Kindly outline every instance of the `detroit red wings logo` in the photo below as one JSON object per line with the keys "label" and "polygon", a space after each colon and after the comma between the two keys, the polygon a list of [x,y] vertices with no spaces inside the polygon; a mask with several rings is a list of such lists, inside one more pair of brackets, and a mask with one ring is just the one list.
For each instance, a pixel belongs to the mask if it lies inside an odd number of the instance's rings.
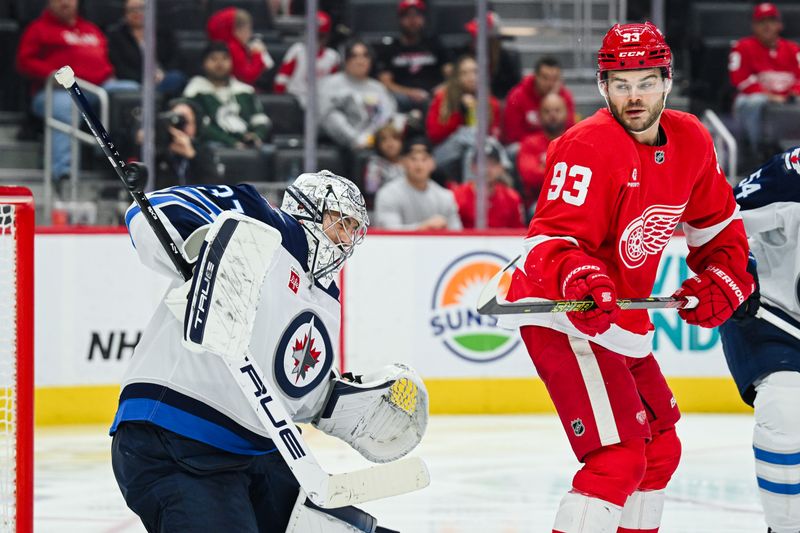
{"label": "detroit red wings logo", "polygon": [[646,209],[643,213],[628,224],[619,240],[619,254],[625,265],[629,268],[639,268],[647,259],[648,255],[654,255],[660,253],[669,241],[687,205],[685,204],[678,206],[655,205]]}

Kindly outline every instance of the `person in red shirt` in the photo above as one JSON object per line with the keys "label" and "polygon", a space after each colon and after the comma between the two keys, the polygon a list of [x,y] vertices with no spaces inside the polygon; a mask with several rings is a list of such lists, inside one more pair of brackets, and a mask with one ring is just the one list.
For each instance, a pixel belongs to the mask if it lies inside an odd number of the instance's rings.
{"label": "person in red shirt", "polygon": [[[497,140],[488,137],[485,144],[486,156],[486,178],[488,198],[487,223],[488,228],[524,228],[522,201],[520,196],[511,186],[511,179],[507,172],[511,165],[509,159],[502,146]],[[452,188],[458,207],[458,211],[464,228],[474,228],[476,221],[476,189],[474,181],[469,181],[463,184],[456,184]],[[477,166],[473,160],[472,170],[473,176],[477,171]]]}
{"label": "person in red shirt", "polygon": [[744,131],[747,140],[752,150],[758,150],[762,137],[761,117],[764,105],[768,103],[783,104],[800,95],[800,44],[779,37],[783,27],[778,9],[773,3],[760,3],[754,7],[752,18],[753,35],[741,39],[733,44],[729,57],[729,72],[730,80],[738,93],[734,102],[734,112]]}
{"label": "person in red shirt", "polygon": [[680,416],[675,399],[652,353],[653,325],[646,310],[620,310],[617,299],[650,297],[661,255],[678,223],[683,222],[688,248],[687,264],[697,275],[685,280],[673,296],[698,298],[696,307],[677,311],[687,323],[712,329],[727,320],[755,289],[753,277],[747,272],[748,242],[732,191],[718,164],[711,136],[694,115],[664,108],[672,84],[671,51],[659,29],[648,23],[614,25],[605,36],[598,54],[598,86],[608,106],[569,129],[549,145],[545,184],[524,242],[525,258],[513,274],[507,297],[511,301],[531,296],[553,300],[595,300],[594,309],[560,314],[502,315],[500,325],[519,328],[528,352],[551,397],[577,459],[583,463],[556,514],[553,531],[564,533],[604,532],[653,533],[659,530],[667,485],[679,463],[681,446],[674,427]]}
{"label": "person in red shirt", "polygon": [[551,57],[543,57],[536,63],[535,73],[525,77],[522,81],[511,90],[506,100],[503,123],[505,144],[519,143],[526,135],[539,132],[542,128],[540,114],[541,101],[548,94],[552,92],[558,93],[564,100],[567,106],[568,114],[567,128],[575,123],[575,106],[572,94],[563,84],[560,65],[557,60]]}
{"label": "person in red shirt", "polygon": [[221,41],[227,44],[230,51],[233,64],[233,74],[238,80],[253,86],[258,85],[259,80],[264,73],[273,66],[274,62],[265,45],[260,39],[254,38],[252,16],[245,10],[233,7],[229,7],[220,10],[210,16],[207,23],[207,33],[211,41]]}
{"label": "person in red shirt", "polygon": [[[275,78],[273,90],[274,94],[294,94],[301,106],[305,108],[308,89],[307,76],[307,57],[304,40],[300,40],[291,45],[284,56]],[[319,10],[317,14],[318,34],[318,49],[316,59],[316,68],[318,83],[323,78],[338,71],[341,62],[341,58],[338,52],[327,46],[330,39],[332,25],[330,16],[326,12]]]}
{"label": "person in red shirt", "polygon": [[[44,86],[48,78],[58,69],[66,65],[71,66],[77,78],[101,86],[108,91],[138,89],[138,83],[128,80],[114,80],[114,70],[109,59],[106,37],[97,26],[78,16],[78,0],[49,0],[47,6],[40,16],[32,21],[23,33],[18,46],[16,61],[17,70],[29,80],[33,94],[32,112],[43,119],[45,110],[45,95]],[[53,179],[61,180],[68,176],[71,160],[69,135],[54,129],[52,140]],[[53,115],[56,119],[67,123],[71,122],[72,101],[68,93],[57,87],[53,97]],[[89,92],[84,94],[95,105],[98,100]]]}
{"label": "person in red shirt", "polygon": [[546,166],[546,154],[550,143],[566,131],[569,114],[565,100],[557,93],[550,93],[541,100],[540,114],[542,130],[526,136],[520,144],[519,151],[517,155],[517,168],[521,179],[524,202],[527,210],[534,208],[544,181]]}
{"label": "person in red shirt", "polygon": [[[477,116],[477,63],[472,56],[463,56],[457,60],[445,86],[436,92],[427,113],[426,120],[427,135],[435,147],[433,153],[437,166],[451,177],[459,179],[467,174],[465,156],[475,143]],[[489,134],[495,137],[500,137],[500,107],[497,99],[490,96],[489,103],[490,117]]]}

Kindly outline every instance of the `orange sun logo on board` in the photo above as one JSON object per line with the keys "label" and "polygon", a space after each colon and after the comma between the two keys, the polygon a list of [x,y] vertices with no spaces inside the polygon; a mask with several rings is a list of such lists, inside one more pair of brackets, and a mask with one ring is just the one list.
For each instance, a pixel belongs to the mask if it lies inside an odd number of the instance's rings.
{"label": "orange sun logo on board", "polygon": [[[474,362],[490,362],[506,356],[520,343],[514,332],[498,328],[496,317],[479,315],[475,307],[478,297],[485,284],[508,263],[508,259],[492,252],[472,252],[457,258],[446,267],[437,281],[432,299],[430,325],[433,336],[441,341],[450,352],[459,357]],[[510,285],[511,275],[506,272],[500,284],[500,292],[504,295]]]}

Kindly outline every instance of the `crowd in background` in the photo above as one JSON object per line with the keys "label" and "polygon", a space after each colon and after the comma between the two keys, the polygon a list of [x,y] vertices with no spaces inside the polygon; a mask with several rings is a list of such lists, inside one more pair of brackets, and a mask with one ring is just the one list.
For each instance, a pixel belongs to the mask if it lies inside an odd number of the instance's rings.
{"label": "crowd in background", "polygon": [[[463,49],[450,49],[427,31],[427,7],[424,0],[400,0],[396,7],[397,33],[372,44],[353,34],[333,45],[333,17],[324,11],[318,12],[316,63],[318,81],[317,104],[320,141],[338,147],[350,175],[363,188],[377,226],[395,229],[457,229],[475,226],[475,194],[478,67],[475,55],[477,23],[473,18],[464,28],[472,37]],[[214,151],[220,148],[258,153],[273,150],[271,121],[258,99],[259,93],[292,94],[303,109],[308,104],[307,67],[309,56],[301,37],[276,61],[264,41],[254,33],[252,14],[238,7],[226,7],[209,15],[206,25],[208,42],[201,55],[198,75],[182,73],[175,38],[166,20],[159,24],[155,81],[160,103],[156,186],[258,180],[255,176],[222,176]],[[545,157],[550,142],[583,117],[576,115],[574,99],[563,80],[560,63],[553,57],[539,57],[532,74],[523,77],[518,56],[502,45],[501,20],[491,11],[487,17],[490,86],[486,181],[488,185],[488,227],[493,228],[521,228],[530,219],[545,178]],[[41,118],[44,113],[44,81],[60,66],[70,63],[77,76],[112,93],[141,87],[145,0],[126,0],[124,18],[104,30],[78,15],[78,0],[48,0],[46,10],[24,30],[17,52],[17,69],[30,83],[32,112]],[[742,126],[743,145],[752,151],[760,150],[760,113],[764,104],[789,102],[800,95],[800,49],[797,44],[780,38],[781,16],[774,4],[758,4],[753,13],[753,35],[733,44],[729,66],[731,82],[739,92],[733,111]],[[66,181],[71,155],[68,134],[53,132],[53,178],[57,185]],[[72,103],[67,93],[57,90],[53,104],[53,116],[68,123]],[[128,140],[129,157],[137,159],[142,131],[111,133]]]}

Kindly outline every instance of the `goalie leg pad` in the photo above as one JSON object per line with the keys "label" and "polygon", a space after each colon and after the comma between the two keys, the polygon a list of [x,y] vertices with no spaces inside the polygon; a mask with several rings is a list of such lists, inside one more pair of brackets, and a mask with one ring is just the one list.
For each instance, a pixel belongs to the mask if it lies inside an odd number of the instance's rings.
{"label": "goalie leg pad", "polygon": [[367,513],[355,507],[344,507],[333,509],[323,509],[313,504],[301,489],[292,512],[287,528],[285,533],[375,533],[381,530],[377,525],[377,520]]}
{"label": "goalie leg pad", "polygon": [[428,398],[424,384],[414,370],[404,365],[394,364],[383,368],[375,373],[361,377],[361,383],[340,379],[336,379],[325,406],[314,424],[319,429],[348,443],[368,460],[380,463],[393,461],[406,455],[420,442],[426,430],[428,417]]}
{"label": "goalie leg pad", "polygon": [[249,344],[263,282],[282,239],[279,231],[259,221],[235,212],[225,211],[214,222],[206,234],[195,269],[184,319],[183,345],[193,351],[207,351],[226,357],[241,358]]}

